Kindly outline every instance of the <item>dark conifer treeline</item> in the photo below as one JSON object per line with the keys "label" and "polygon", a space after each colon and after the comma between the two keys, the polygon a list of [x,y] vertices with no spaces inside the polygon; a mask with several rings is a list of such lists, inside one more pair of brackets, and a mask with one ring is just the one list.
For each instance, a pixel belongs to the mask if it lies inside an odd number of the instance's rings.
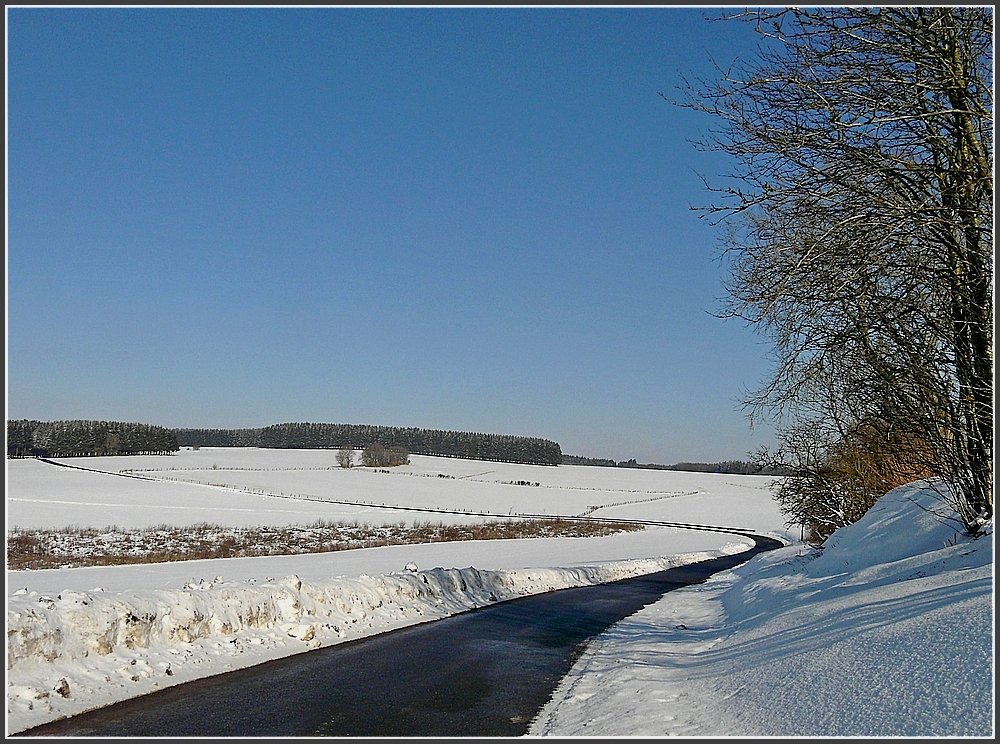
{"label": "dark conifer treeline", "polygon": [[617,467],[616,461],[612,459],[596,458],[564,454],[562,457],[562,464],[571,465],[603,466],[610,467]]}
{"label": "dark conifer treeline", "polygon": [[563,461],[559,443],[543,439],[520,436],[354,424],[304,423],[283,423],[255,429],[175,429],[179,446],[290,448],[314,449],[323,448],[362,449],[376,443],[386,448],[401,447],[411,454],[431,455],[529,464],[558,465]]}
{"label": "dark conifer treeline", "polygon": [[755,463],[739,460],[731,460],[710,463],[704,462],[681,462],[670,465],[651,463],[639,463],[634,458],[626,461],[616,461],[609,459],[582,457],[571,455],[563,455],[562,464],[617,467],[626,468],[728,474],[769,475],[792,475],[791,470],[774,467],[763,467]]}
{"label": "dark conifer treeline", "polygon": [[28,456],[49,457],[156,454],[173,452],[179,449],[176,436],[172,430],[164,427],[139,423],[86,420],[64,420],[48,422],[29,420],[7,421],[7,457],[24,457]]}
{"label": "dark conifer treeline", "polygon": [[771,467],[763,467],[755,463],[739,460],[732,460],[715,463],[682,462],[669,466],[670,470],[682,471],[733,474],[764,475],[788,475],[792,473],[786,469]]}
{"label": "dark conifer treeline", "polygon": [[181,447],[262,447],[261,440],[262,428],[224,429],[208,429],[181,428],[173,430]]}

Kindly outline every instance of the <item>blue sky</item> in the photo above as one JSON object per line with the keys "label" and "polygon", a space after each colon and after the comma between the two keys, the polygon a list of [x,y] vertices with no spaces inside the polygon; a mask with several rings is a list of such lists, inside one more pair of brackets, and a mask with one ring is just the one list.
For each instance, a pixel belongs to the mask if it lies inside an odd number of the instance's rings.
{"label": "blue sky", "polygon": [[742,24],[707,23],[712,8],[499,8],[410,9],[8,8],[7,339],[7,418],[128,420],[180,427],[244,427],[291,421],[383,424],[538,436],[556,440],[566,453],[663,463],[741,458],[774,436],[768,427],[751,428],[737,401],[768,373],[768,345],[740,322],[713,317],[723,293],[724,270],[717,260],[718,232],[689,208],[709,201],[698,174],[721,175],[727,163],[691,145],[714,122],[663,101],[685,75],[713,75],[710,63],[753,54],[756,39]]}

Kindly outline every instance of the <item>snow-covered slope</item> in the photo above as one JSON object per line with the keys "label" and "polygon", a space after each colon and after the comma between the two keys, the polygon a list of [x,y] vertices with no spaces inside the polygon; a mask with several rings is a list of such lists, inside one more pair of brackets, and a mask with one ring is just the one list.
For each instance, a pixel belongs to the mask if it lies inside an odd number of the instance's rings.
{"label": "snow-covered slope", "polygon": [[767,553],[704,584],[675,592],[615,626],[590,647],[533,725],[532,733],[541,735],[848,736],[992,736],[995,731],[995,686],[994,549],[992,532],[973,540],[966,537],[933,491],[913,484],[889,492],[858,523],[835,532],[821,552],[798,545]]}

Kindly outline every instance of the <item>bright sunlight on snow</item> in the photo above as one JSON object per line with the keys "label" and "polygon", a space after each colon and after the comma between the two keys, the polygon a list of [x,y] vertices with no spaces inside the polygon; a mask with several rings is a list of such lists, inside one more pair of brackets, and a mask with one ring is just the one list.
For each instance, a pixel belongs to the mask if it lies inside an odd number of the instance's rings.
{"label": "bright sunlight on snow", "polygon": [[995,727],[993,578],[993,533],[971,540],[959,534],[961,524],[948,519],[934,492],[911,484],[887,493],[860,522],[837,531],[820,552],[797,544],[765,554],[700,586],[681,589],[618,624],[591,646],[530,729],[538,735],[814,736],[863,737],[993,736]]}
{"label": "bright sunlight on snow", "polygon": [[[528,515],[584,515],[734,526],[781,539],[790,544],[699,586],[672,592],[596,639],[531,726],[531,736],[947,735],[990,736],[993,730],[993,531],[975,541],[964,538],[929,490],[910,485],[886,495],[859,524],[838,531],[819,552],[785,528],[765,477],[573,466],[545,467],[414,456],[410,465],[386,470],[333,467],[333,452],[310,450],[202,449],[164,457],[75,458],[64,463],[142,478],[60,468],[33,460],[7,461],[7,524],[10,528],[186,526],[206,522],[227,526],[307,524],[318,519],[383,524],[423,521],[463,524]],[[614,580],[748,548],[750,541],[738,536],[651,526],[644,530],[598,537],[539,538],[402,545],[314,554],[7,572],[7,733],[186,681],[440,617],[526,594]]]}

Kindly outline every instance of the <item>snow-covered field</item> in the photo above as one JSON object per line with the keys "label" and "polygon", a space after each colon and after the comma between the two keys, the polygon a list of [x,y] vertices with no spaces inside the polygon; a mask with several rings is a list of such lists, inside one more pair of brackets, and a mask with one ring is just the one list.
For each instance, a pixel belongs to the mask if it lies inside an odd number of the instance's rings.
{"label": "snow-covered field", "polygon": [[[822,734],[830,731],[943,733],[954,718],[973,736],[992,731],[992,536],[970,543],[924,512],[926,492],[914,492],[914,500],[896,497],[880,503],[882,522],[849,528],[865,538],[840,539],[820,554],[794,544],[697,588],[674,593],[612,629],[592,646],[536,721],[532,733],[550,735],[712,734]],[[510,597],[636,575],[744,548],[750,543],[737,536],[660,527],[596,538],[546,538],[404,545],[311,555],[225,559],[127,566],[7,572],[7,733],[177,683],[443,616]],[[74,458],[67,464],[143,476],[146,480],[60,468],[29,460],[7,461],[7,523],[9,527],[104,526],[305,524],[318,519],[394,524],[402,520],[464,523],[529,514],[602,516],[736,526],[794,542],[769,492],[770,478],[574,466],[545,467],[414,456],[410,465],[386,471],[336,468],[333,451],[202,449],[168,457]],[[922,650],[960,615],[963,621],[933,653]],[[928,692],[904,684],[921,670]],[[939,662],[958,671],[941,675]]]}
{"label": "snow-covered field", "polygon": [[[738,526],[772,529],[781,522],[767,492],[771,478],[576,466],[533,466],[413,455],[411,464],[388,469],[336,467],[332,450],[268,450],[249,448],[185,449],[172,456],[76,458],[61,461],[70,465],[158,479],[154,482],[70,469],[61,469],[33,460],[8,461],[8,476],[14,489],[7,496],[8,527],[64,527],[69,519],[80,526],[146,527],[161,524],[184,525],[207,521],[227,525],[308,523],[317,519],[359,521],[376,524],[431,520],[458,523],[481,522],[484,514],[502,518],[516,513],[561,515],[628,516],[684,521],[690,515],[755,518],[757,523]],[[732,511],[735,502],[752,502],[754,508]],[[760,497],[772,507],[758,514]],[[520,480],[537,486],[512,485]]]}

